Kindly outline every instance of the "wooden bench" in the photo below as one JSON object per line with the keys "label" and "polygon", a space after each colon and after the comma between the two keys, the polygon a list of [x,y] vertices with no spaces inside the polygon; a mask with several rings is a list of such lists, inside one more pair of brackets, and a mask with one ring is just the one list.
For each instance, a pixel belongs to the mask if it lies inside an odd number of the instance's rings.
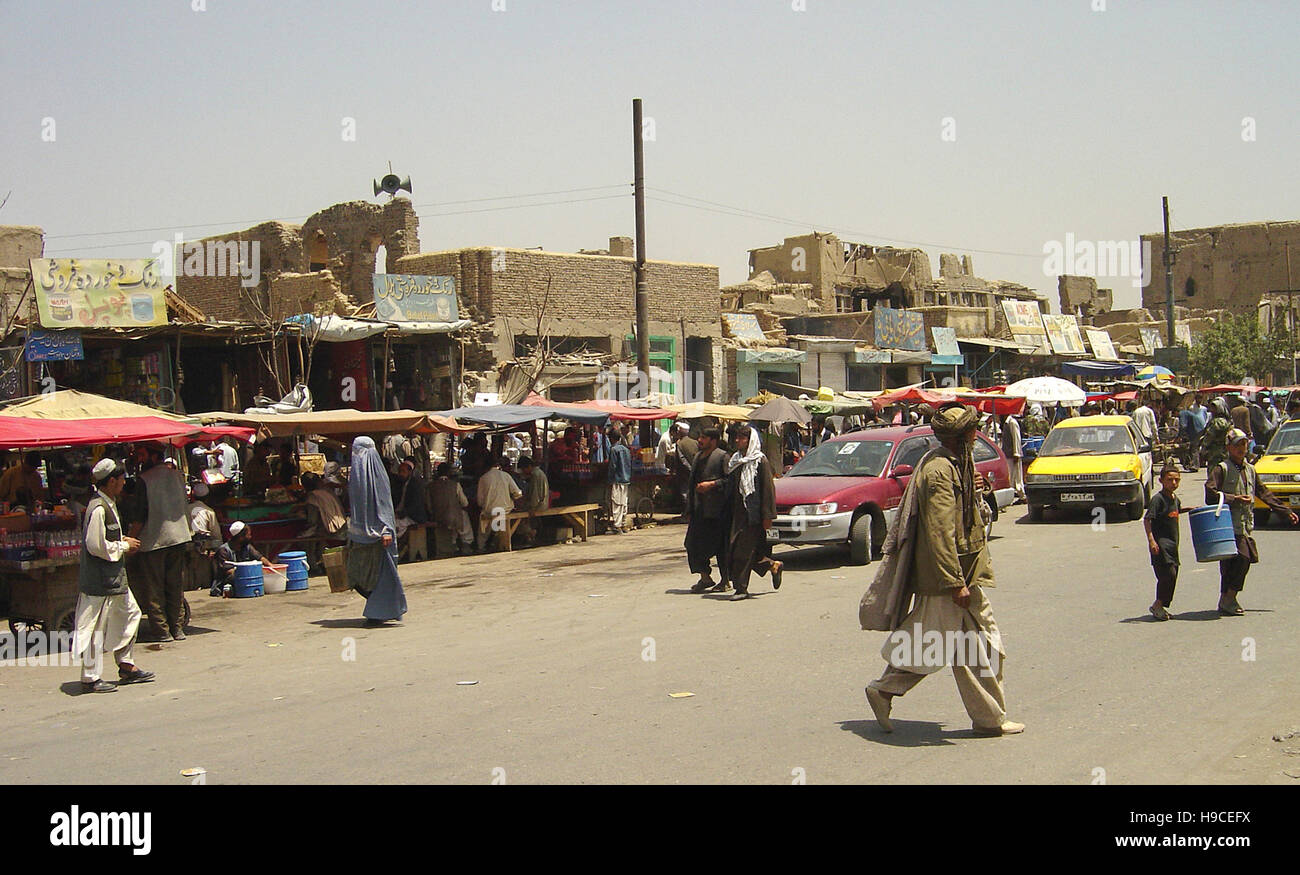
{"label": "wooden bench", "polygon": [[589,531],[590,512],[600,509],[600,504],[586,504],[552,507],[531,512],[524,510],[514,511],[507,514],[506,549],[512,551],[511,540],[521,522],[532,517],[559,516],[571,523],[579,535],[581,540],[586,542]]}

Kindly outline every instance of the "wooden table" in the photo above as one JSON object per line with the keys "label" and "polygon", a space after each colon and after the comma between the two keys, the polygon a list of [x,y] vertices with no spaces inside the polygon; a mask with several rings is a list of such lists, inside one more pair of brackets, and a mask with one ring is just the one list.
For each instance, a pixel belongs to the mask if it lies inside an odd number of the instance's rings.
{"label": "wooden table", "polygon": [[582,541],[586,542],[589,531],[589,516],[591,512],[600,509],[601,505],[595,503],[552,507],[531,512],[527,511],[514,511],[506,515],[507,522],[506,541],[507,551],[512,550],[511,540],[521,521],[532,517],[559,516],[571,523],[578,532]]}

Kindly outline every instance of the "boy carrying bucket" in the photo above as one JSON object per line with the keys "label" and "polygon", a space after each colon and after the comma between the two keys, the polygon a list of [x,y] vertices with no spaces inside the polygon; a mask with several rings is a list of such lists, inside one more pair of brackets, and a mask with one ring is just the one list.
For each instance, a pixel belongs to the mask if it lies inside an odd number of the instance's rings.
{"label": "boy carrying bucket", "polygon": [[1173,598],[1179,569],[1179,532],[1178,519],[1181,512],[1181,504],[1176,494],[1182,474],[1175,465],[1165,464],[1160,473],[1161,491],[1152,497],[1143,520],[1151,556],[1151,562],[1156,578],[1156,597],[1149,609],[1155,620],[1164,622],[1172,618],[1168,610]]}

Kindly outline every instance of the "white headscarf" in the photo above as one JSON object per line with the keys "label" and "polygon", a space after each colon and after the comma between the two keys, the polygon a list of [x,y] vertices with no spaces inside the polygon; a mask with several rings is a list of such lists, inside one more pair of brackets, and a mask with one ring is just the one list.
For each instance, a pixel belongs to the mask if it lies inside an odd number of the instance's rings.
{"label": "white headscarf", "polygon": [[755,492],[756,486],[756,476],[760,461],[764,458],[758,434],[754,427],[749,427],[749,441],[747,449],[743,457],[739,451],[733,453],[727,462],[727,473],[730,474],[740,467],[740,488],[742,496],[747,497]]}

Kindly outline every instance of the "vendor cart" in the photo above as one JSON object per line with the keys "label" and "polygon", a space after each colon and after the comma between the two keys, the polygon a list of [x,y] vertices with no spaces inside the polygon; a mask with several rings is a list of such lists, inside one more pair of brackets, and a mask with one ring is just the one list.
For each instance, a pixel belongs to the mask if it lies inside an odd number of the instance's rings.
{"label": "vendor cart", "polygon": [[75,614],[78,595],[78,579],[79,563],[76,557],[66,559],[0,560],[0,571],[8,598],[7,614],[10,630],[17,636],[36,629],[52,632],[72,632],[75,628]]}
{"label": "vendor cart", "polygon": [[[78,595],[79,557],[72,557],[64,559],[0,560],[0,602],[7,615],[9,628],[16,637],[31,631],[70,633],[75,632]],[[191,621],[191,609],[187,599],[182,598],[182,627],[188,629]]]}

